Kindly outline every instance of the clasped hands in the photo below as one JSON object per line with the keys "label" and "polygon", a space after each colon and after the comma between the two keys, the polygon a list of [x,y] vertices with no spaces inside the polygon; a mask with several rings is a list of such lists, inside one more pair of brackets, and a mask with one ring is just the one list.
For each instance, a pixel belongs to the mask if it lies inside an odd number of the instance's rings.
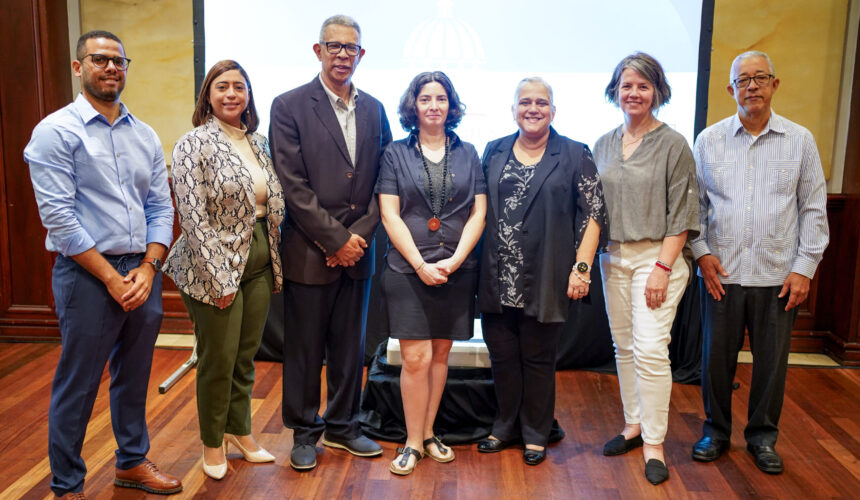
{"label": "clasped hands", "polygon": [[333,255],[326,258],[326,266],[331,267],[341,266],[348,267],[353,267],[364,255],[364,251],[368,246],[364,238],[356,234],[351,234],[349,240]]}
{"label": "clasped hands", "polygon": [[440,286],[448,282],[448,276],[457,270],[460,266],[451,258],[446,258],[433,263],[424,262],[417,268],[416,273],[423,283],[429,286]]}
{"label": "clasped hands", "polygon": [[143,263],[138,267],[131,270],[124,277],[117,273],[113,279],[106,284],[108,291],[114,300],[127,312],[131,311],[139,307],[146,302],[152,289],[152,283],[156,272],[153,266],[148,263]]}

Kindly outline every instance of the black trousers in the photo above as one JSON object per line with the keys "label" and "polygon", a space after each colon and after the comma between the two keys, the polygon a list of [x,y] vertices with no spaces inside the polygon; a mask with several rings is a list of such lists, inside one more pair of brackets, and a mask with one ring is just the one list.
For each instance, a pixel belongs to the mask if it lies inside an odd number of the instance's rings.
{"label": "black trousers", "polygon": [[744,433],[747,443],[760,446],[775,444],[778,434],[778,424],[783,403],[787,365],[792,329],[798,308],[785,311],[789,296],[777,297],[782,287],[747,287],[739,285],[723,285],[726,293],[719,302],[708,295],[706,285],[701,283],[703,328],[702,393],[705,412],[704,435],[720,440],[729,440],[731,433],[731,409],[732,387],[737,366],[737,356],[743,345],[745,328],[749,331],[750,346],[753,359],[753,370],[750,388],[748,420]]}
{"label": "black trousers", "polygon": [[555,400],[555,370],[558,346],[564,323],[539,323],[536,318],[525,315],[522,309],[503,307],[502,314],[482,314],[483,336],[489,350],[499,413],[493,425],[492,436],[502,440],[512,440],[521,438],[525,444],[546,446],[553,420]]}
{"label": "black trousers", "polygon": [[[284,310],[283,393],[282,416],[285,426],[294,429],[294,444],[315,444],[323,432],[336,439],[352,439],[360,435],[358,414],[365,345],[365,332],[370,280],[353,280],[345,272],[333,283],[322,285],[307,285],[286,281],[284,289]],[[327,394],[327,407],[323,417],[319,417],[322,366],[324,358],[326,362]]]}

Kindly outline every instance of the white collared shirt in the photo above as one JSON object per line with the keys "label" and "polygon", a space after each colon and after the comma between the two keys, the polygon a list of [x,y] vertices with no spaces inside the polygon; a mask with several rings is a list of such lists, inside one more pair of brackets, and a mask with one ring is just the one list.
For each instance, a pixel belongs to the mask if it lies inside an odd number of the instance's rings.
{"label": "white collared shirt", "polygon": [[356,159],[356,101],[358,97],[358,93],[357,88],[352,84],[350,88],[351,92],[349,103],[346,102],[327,87],[320,74],[319,78],[324,90],[328,96],[331,104],[341,128],[353,166],[355,165]]}

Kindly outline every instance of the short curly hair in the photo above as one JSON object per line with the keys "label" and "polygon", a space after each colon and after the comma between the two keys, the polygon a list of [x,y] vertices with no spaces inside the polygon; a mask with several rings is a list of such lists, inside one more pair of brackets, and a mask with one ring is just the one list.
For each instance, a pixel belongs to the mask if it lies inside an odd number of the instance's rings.
{"label": "short curly hair", "polygon": [[440,71],[422,72],[414,77],[406,91],[401,98],[398,110],[401,125],[408,133],[418,129],[418,121],[416,101],[418,95],[424,85],[433,82],[439,83],[446,91],[449,103],[448,113],[445,123],[446,132],[452,130],[458,126],[465,112],[465,105],[460,101],[459,97],[447,75]]}
{"label": "short curly hair", "polygon": [[629,68],[634,70],[651,83],[655,90],[651,105],[651,112],[655,111],[663,105],[668,103],[671,97],[671,89],[667,81],[663,68],[655,58],[646,53],[636,52],[622,59],[615,68],[610,81],[605,90],[606,99],[619,107],[618,92],[622,74],[624,70]]}

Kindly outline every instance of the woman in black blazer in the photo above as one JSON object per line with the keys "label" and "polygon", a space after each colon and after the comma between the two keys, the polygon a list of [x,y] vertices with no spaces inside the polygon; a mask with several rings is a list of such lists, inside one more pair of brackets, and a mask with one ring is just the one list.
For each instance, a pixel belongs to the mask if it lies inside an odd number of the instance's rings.
{"label": "woman in black blazer", "polygon": [[478,297],[484,338],[489,349],[499,410],[491,435],[478,443],[478,452],[496,452],[516,443],[524,443],[524,462],[536,466],[545,459],[547,442],[554,413],[556,352],[558,341],[567,318],[570,301],[585,298],[589,292],[590,270],[606,218],[602,187],[588,147],[560,135],[550,126],[555,113],[551,87],[542,78],[532,77],[520,81],[512,110],[520,132],[489,143],[483,156],[483,167],[487,180],[489,198],[486,229],[482,248]]}

